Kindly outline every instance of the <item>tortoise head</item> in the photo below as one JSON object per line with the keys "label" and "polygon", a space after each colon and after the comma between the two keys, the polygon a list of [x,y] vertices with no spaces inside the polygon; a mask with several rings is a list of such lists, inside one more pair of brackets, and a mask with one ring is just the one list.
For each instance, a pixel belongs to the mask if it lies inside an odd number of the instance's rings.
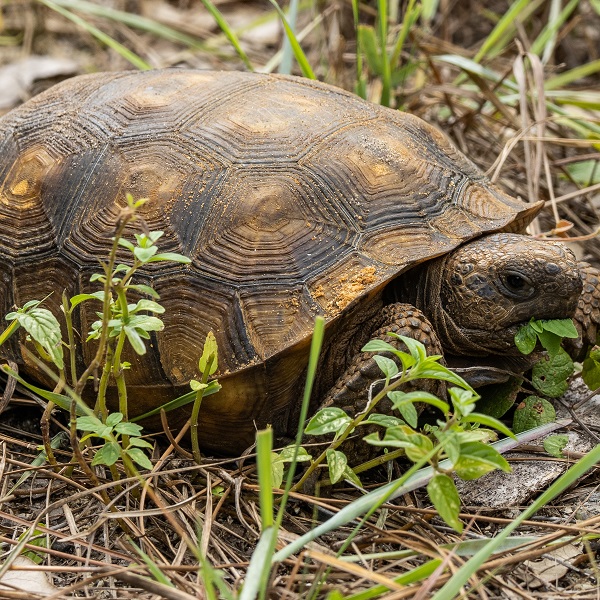
{"label": "tortoise head", "polygon": [[517,234],[498,233],[479,238],[460,247],[445,257],[437,260],[437,280],[440,302],[433,321],[443,320],[443,337],[451,336],[452,340],[441,340],[456,354],[486,353],[497,354],[511,351],[514,347],[514,336],[519,327],[532,319],[559,319],[573,317],[582,288],[582,280],[575,255],[562,245]]}

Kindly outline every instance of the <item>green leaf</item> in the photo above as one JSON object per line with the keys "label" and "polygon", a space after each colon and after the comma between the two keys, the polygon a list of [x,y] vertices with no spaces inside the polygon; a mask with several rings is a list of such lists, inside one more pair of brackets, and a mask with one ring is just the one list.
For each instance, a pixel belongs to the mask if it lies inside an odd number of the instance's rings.
{"label": "green leaf", "polygon": [[133,252],[134,250],[134,245],[129,241],[123,238],[119,238],[118,242],[117,242],[119,246],[125,247],[127,249]]}
{"label": "green leaf", "polygon": [[123,414],[119,412],[113,412],[115,413],[110,413],[106,419],[106,425],[112,427],[113,427],[119,423],[123,420]]}
{"label": "green leaf", "polygon": [[83,293],[85,294],[79,294],[71,297],[70,302],[71,309],[75,308],[79,304],[84,301],[89,300],[97,300],[103,303],[104,299],[104,289],[94,293],[89,294]]}
{"label": "green leaf", "polygon": [[146,353],[146,348],[144,343],[137,330],[129,326],[125,326],[124,331],[133,349],[138,355],[142,355]]}
{"label": "green leaf", "polygon": [[574,373],[574,365],[572,360],[565,350],[561,348],[557,354],[545,357],[536,363],[532,370],[532,382],[535,388],[543,394],[552,398],[560,396],[565,393],[568,387],[567,379]]}
{"label": "green leaf", "polygon": [[557,335],[550,331],[545,330],[537,334],[541,344],[548,352],[551,357],[559,353],[561,348],[561,338]]}
{"label": "green leaf", "polygon": [[401,340],[407,347],[411,355],[417,362],[425,360],[427,356],[426,350],[424,344],[412,338],[405,336],[399,335],[393,332],[389,332],[388,335],[395,337]]}
{"label": "green leaf", "polygon": [[271,468],[271,474],[272,484],[274,488],[280,488],[283,482],[284,470],[284,462],[277,460],[278,456],[277,453],[272,453]]}
{"label": "green leaf", "polygon": [[49,310],[35,306],[25,313],[19,313],[16,318],[20,324],[31,336],[35,341],[39,343],[50,356],[57,367],[62,370],[64,366],[61,328],[59,322]]}
{"label": "green leaf", "polygon": [[129,441],[130,446],[133,446],[143,448],[153,448],[153,444],[144,439],[137,437],[131,437]]}
{"label": "green leaf", "polygon": [[101,422],[97,417],[93,416],[81,416],[76,419],[76,426],[78,430],[83,431],[93,432],[97,433],[98,432],[103,431],[106,425]]}
{"label": "green leaf", "polygon": [[531,395],[524,399],[516,408],[513,420],[513,431],[518,434],[538,426],[556,421],[556,415],[554,407],[546,400],[537,396]]}
{"label": "green leaf", "polygon": [[147,311],[152,312],[158,314],[162,314],[166,311],[163,306],[154,301],[146,299],[140,299],[136,304],[129,307],[129,313],[134,314],[140,311]]}
{"label": "green leaf", "polygon": [[141,314],[131,316],[128,320],[127,325],[137,330],[146,331],[162,331],[164,328],[164,323],[158,318],[153,316]]}
{"label": "green leaf", "polygon": [[159,294],[151,287],[147,285],[141,284],[135,284],[127,286],[129,290],[134,290],[147,295],[155,299],[159,299]]}
{"label": "green leaf", "polygon": [[160,253],[156,254],[150,258],[147,262],[167,261],[174,262],[182,264],[189,264],[192,262],[190,258],[180,254],[169,252],[165,253]]}
{"label": "green leaf", "polygon": [[448,390],[455,410],[460,416],[465,416],[471,413],[475,407],[475,402],[479,397],[470,389],[465,389],[453,387]]}
{"label": "green leaf", "polygon": [[329,477],[332,484],[337,483],[344,475],[345,470],[347,466],[347,457],[343,452],[331,449],[327,449],[326,456],[329,472]]}
{"label": "green leaf", "polygon": [[388,381],[398,373],[398,366],[393,360],[383,356],[378,355],[374,355],[373,358]]}
{"label": "green leaf", "polygon": [[361,422],[361,425],[378,425],[384,427],[393,427],[406,424],[402,420],[395,417],[391,415],[382,414],[378,413],[372,413],[369,417]]}
{"label": "green leaf", "polygon": [[511,376],[508,381],[502,383],[486,385],[482,388],[478,388],[478,392],[481,394],[481,398],[477,402],[476,407],[479,413],[483,413],[496,418],[500,418],[514,405],[517,395],[521,388],[522,378]]}
{"label": "green leaf", "polygon": [[436,474],[430,481],[427,486],[427,492],[435,508],[443,520],[458,533],[462,533],[463,525],[458,516],[460,512],[460,500],[458,492],[452,478],[444,474]]}
{"label": "green leaf", "polygon": [[511,438],[516,439],[514,433],[500,421],[488,415],[476,413],[472,413],[467,416],[462,418],[462,422],[471,423],[477,423],[496,430]]}
{"label": "green leaf", "polygon": [[500,469],[506,472],[510,472],[511,468],[507,461],[492,447],[479,442],[469,442],[461,444],[460,456],[454,467],[458,476],[465,480],[472,480],[480,477],[493,470]]}
{"label": "green leaf", "polygon": [[196,392],[198,392],[204,390],[208,387],[208,383],[203,383],[196,380],[192,379],[189,383],[192,390]]}
{"label": "green leaf", "polygon": [[149,262],[152,257],[157,253],[158,248],[155,246],[148,247],[134,247],[134,255],[140,262],[145,263]]}
{"label": "green leaf", "polygon": [[141,426],[130,422],[120,422],[114,426],[114,431],[122,435],[126,435],[130,436],[139,437],[144,429]]}
{"label": "green leaf", "polygon": [[543,446],[546,452],[552,456],[559,458],[563,458],[562,450],[565,448],[569,441],[569,437],[566,435],[552,435],[544,439]]}
{"label": "green leaf", "polygon": [[[274,453],[274,460],[285,463],[286,462],[292,462],[295,452],[295,445],[294,444],[285,447],[278,453]],[[312,458],[305,448],[299,445],[296,457],[297,462],[301,462],[310,461]]]}
{"label": "green leaf", "polygon": [[537,343],[537,335],[530,323],[529,323],[519,328],[514,338],[515,344],[521,353],[525,355],[529,354],[534,350]]}
{"label": "green leaf", "polygon": [[579,335],[571,318],[567,319],[560,319],[546,320],[542,321],[542,325],[545,330],[553,333],[562,338],[578,339]]}
{"label": "green leaf", "polygon": [[120,453],[120,446],[115,442],[106,442],[96,453],[92,461],[92,466],[101,465],[112,466],[119,459]]}
{"label": "green leaf", "polygon": [[417,428],[418,417],[418,413],[411,398],[406,397],[411,395],[400,391],[393,391],[388,392],[388,396],[392,401],[394,408],[399,411],[401,415],[408,425],[414,428]]}
{"label": "green leaf", "polygon": [[309,435],[322,435],[333,432],[339,434],[343,432],[347,426],[352,420],[342,409],[335,407],[327,407],[318,411],[310,420],[304,432]]}
{"label": "green leaf", "polygon": [[141,449],[133,447],[132,449],[131,447],[126,450],[127,455],[136,463],[140,466],[145,469],[152,470],[153,465],[148,457]]}
{"label": "green leaf", "polygon": [[218,369],[218,351],[216,339],[213,332],[209,331],[205,340],[201,357],[199,360],[199,371],[204,374],[213,375]]}
{"label": "green leaf", "polygon": [[394,353],[398,350],[389,343],[379,339],[373,339],[368,342],[362,347],[361,352],[387,352]]}
{"label": "green leaf", "polygon": [[600,351],[594,348],[583,362],[582,377],[585,383],[590,390],[595,390],[600,388]]}
{"label": "green leaf", "polygon": [[421,365],[417,365],[411,373],[415,378],[426,379],[434,379],[446,381],[462,388],[472,390],[471,386],[461,377],[438,363],[426,361]]}

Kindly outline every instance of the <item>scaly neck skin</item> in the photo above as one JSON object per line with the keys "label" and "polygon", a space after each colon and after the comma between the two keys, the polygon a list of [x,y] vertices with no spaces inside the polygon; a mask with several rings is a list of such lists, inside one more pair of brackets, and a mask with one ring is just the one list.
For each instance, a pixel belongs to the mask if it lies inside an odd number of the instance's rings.
{"label": "scaly neck skin", "polygon": [[[446,311],[442,299],[443,276],[446,266],[447,256],[433,260],[405,274],[398,283],[391,287],[389,301],[408,302],[421,310],[431,322],[439,338],[446,353],[454,355],[483,356],[499,352],[502,350],[490,349],[485,342],[491,333],[485,331],[467,330],[461,329]],[[501,351],[507,351],[510,347],[506,347]]]}

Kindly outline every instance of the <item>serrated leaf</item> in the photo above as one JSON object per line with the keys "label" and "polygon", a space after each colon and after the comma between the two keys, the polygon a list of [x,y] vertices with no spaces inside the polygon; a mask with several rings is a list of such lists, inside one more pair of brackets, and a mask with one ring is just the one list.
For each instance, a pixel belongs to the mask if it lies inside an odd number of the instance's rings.
{"label": "serrated leaf", "polygon": [[519,328],[519,329],[515,335],[514,341],[516,346],[522,354],[527,355],[531,353],[534,350],[537,343],[537,333],[529,323]]}
{"label": "serrated leaf", "polygon": [[373,358],[388,381],[398,373],[398,366],[393,360],[383,356],[378,355],[374,355]]}
{"label": "serrated leaf", "polygon": [[532,370],[532,382],[535,388],[545,395],[553,398],[558,397],[565,393],[568,387],[567,379],[574,373],[574,365],[572,360],[568,354],[561,348],[557,354],[545,357],[536,363]]}
{"label": "serrated leaf", "polygon": [[309,435],[323,435],[331,432],[338,434],[343,432],[346,427],[352,420],[342,409],[335,407],[327,407],[318,411],[310,420],[304,432]]}
{"label": "serrated leaf", "polygon": [[97,417],[91,416],[81,416],[76,419],[76,426],[78,430],[92,432],[97,432],[103,430],[105,426]]}
{"label": "serrated leaf", "polygon": [[204,342],[203,351],[199,361],[199,368],[201,373],[206,373],[208,368],[208,375],[213,375],[218,369],[218,351],[216,339],[213,332],[209,331]]}
{"label": "serrated leaf", "polygon": [[111,466],[116,463],[120,455],[120,448],[118,444],[114,442],[106,442],[95,454],[91,464],[93,466],[102,465]]}
{"label": "serrated leaf", "polygon": [[427,486],[427,490],[429,497],[440,516],[449,526],[459,533],[462,533],[463,525],[458,516],[460,512],[460,500],[458,492],[452,478],[444,474],[436,474],[430,481]]}
{"label": "serrated leaf", "polygon": [[556,415],[554,407],[546,400],[537,396],[531,395],[524,399],[516,408],[513,419],[513,431],[518,434],[538,426],[556,421]]}
{"label": "serrated leaf", "polygon": [[347,466],[347,457],[343,452],[331,449],[326,450],[326,456],[329,472],[329,476],[331,483],[337,483],[344,475],[345,470]]}
{"label": "serrated leaf", "polygon": [[510,472],[511,468],[507,461],[492,447],[479,442],[468,442],[461,444],[460,456],[454,467],[458,476],[465,480],[472,480],[480,477],[493,470],[500,469],[506,472]]}
{"label": "serrated leaf", "polygon": [[551,332],[562,338],[578,339],[579,335],[578,332],[571,318],[567,319],[560,319],[546,320],[542,321],[542,326],[544,330]]}
{"label": "serrated leaf", "polygon": [[58,321],[50,311],[44,308],[34,307],[26,313],[18,313],[17,318],[19,323],[31,336],[38,343],[39,343],[50,356],[55,365],[60,369],[64,368],[62,340],[61,328]]}
{"label": "serrated leaf", "polygon": [[136,463],[140,466],[145,469],[152,470],[153,465],[148,457],[141,449],[133,447],[132,449],[131,447],[126,450],[127,455]]}

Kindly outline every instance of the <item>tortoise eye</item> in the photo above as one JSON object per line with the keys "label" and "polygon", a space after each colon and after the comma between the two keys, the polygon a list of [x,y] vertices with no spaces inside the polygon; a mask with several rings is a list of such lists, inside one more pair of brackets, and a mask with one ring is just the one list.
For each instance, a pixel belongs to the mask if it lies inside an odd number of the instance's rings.
{"label": "tortoise eye", "polygon": [[520,297],[525,296],[529,297],[534,291],[534,287],[528,278],[517,272],[507,272],[502,278],[505,288],[510,294],[520,296]]}
{"label": "tortoise eye", "polygon": [[523,289],[526,285],[526,281],[520,276],[511,274],[506,277],[506,282],[509,287],[514,290],[519,290]]}

